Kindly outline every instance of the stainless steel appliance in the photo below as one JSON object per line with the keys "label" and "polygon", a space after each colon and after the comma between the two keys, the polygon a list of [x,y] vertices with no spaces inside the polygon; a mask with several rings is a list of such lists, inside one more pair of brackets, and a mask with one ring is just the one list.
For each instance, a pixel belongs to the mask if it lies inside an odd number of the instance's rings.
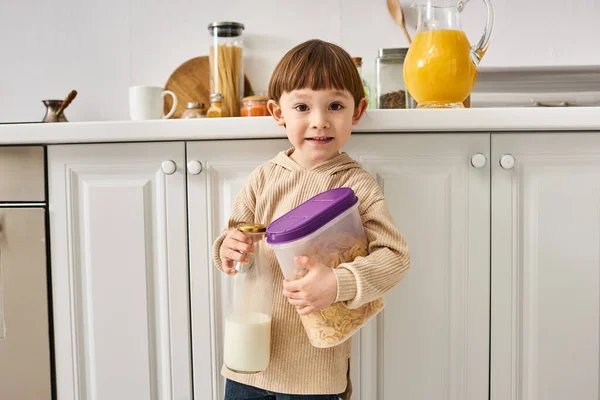
{"label": "stainless steel appliance", "polygon": [[543,67],[502,67],[480,68],[478,72],[477,81],[471,96],[471,108],[491,107],[595,107],[600,106],[600,66],[553,66]]}
{"label": "stainless steel appliance", "polygon": [[49,323],[49,310],[46,232],[47,210],[45,191],[44,153],[43,147],[0,147],[0,399],[37,400],[53,399],[51,357],[51,333]]}

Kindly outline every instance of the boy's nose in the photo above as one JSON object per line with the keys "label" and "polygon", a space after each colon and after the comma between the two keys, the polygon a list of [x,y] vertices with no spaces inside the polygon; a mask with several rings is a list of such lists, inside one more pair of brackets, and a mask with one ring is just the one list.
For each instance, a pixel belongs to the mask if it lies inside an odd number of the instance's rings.
{"label": "boy's nose", "polygon": [[327,117],[326,113],[320,112],[316,112],[313,114],[313,118],[311,122],[311,128],[316,129],[326,129],[330,127],[330,124]]}

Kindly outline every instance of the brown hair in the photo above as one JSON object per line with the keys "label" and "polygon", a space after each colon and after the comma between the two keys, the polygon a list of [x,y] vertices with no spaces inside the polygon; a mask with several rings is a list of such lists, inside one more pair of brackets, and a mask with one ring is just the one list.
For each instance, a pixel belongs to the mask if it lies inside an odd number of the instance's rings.
{"label": "brown hair", "polygon": [[269,98],[278,102],[283,93],[301,89],[321,90],[328,89],[347,90],[353,96],[356,108],[361,99],[365,97],[365,93],[361,78],[351,56],[343,49],[335,44],[316,39],[313,39],[300,44],[287,52],[275,68],[270,81],[268,91]]}

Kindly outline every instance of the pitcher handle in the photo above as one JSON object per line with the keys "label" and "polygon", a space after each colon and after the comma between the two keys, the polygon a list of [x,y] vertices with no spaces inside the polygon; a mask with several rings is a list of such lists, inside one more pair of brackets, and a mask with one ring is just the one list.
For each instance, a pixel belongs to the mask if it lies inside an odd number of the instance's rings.
{"label": "pitcher handle", "polygon": [[483,35],[477,45],[471,48],[471,59],[475,65],[479,65],[488,48],[489,43],[491,36],[493,28],[493,10],[492,5],[490,0],[483,0],[487,8],[487,20]]}

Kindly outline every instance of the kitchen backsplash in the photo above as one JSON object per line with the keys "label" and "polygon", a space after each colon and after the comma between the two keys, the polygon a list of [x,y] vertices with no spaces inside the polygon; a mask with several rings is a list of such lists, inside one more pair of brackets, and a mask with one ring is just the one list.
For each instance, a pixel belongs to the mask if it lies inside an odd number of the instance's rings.
{"label": "kitchen backsplash", "polygon": [[[69,121],[112,120],[128,120],[127,89],[130,85],[163,85],[176,67],[192,57],[208,54],[209,40],[207,25],[216,20],[240,21],[245,24],[245,69],[255,91],[266,90],[271,71],[284,52],[300,42],[314,37],[339,43],[353,55],[363,57],[363,72],[370,85],[374,88],[374,63],[379,48],[407,46],[403,34],[390,18],[384,0],[308,0],[301,2],[225,0],[221,2],[190,0],[163,2],[105,0],[101,3],[64,0],[60,3],[27,0],[7,3],[0,15],[0,41],[5,62],[0,65],[1,82],[0,121],[40,121],[46,111],[41,99],[62,98],[72,89],[78,89],[79,96],[68,109]],[[489,49],[481,68],[528,66],[600,65],[600,51],[589,51],[597,48],[600,2],[593,0],[566,1],[562,0],[494,0],[495,26]],[[470,0],[464,28],[472,42],[477,40],[483,28],[485,8],[482,1]],[[411,2],[402,0],[410,33],[414,35],[415,15],[409,7]]]}

